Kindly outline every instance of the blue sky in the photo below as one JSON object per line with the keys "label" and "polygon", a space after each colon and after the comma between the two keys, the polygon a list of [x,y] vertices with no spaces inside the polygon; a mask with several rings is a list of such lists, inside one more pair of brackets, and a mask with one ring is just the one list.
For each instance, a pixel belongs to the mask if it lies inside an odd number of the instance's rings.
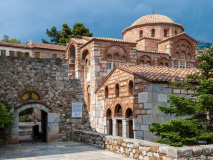
{"label": "blue sky", "polygon": [[154,10],[156,14],[162,14],[171,18],[174,22],[182,24],[185,28],[185,32],[197,40],[201,40],[213,42],[213,16],[212,12],[213,8],[213,0],[139,0],[59,0],[0,0],[0,38],[1,40],[4,34],[10,35],[10,38],[15,38],[20,39],[24,44],[31,39],[34,42],[41,42],[42,37],[49,40],[45,33],[47,28],[49,29],[54,26],[61,30],[63,23],[67,23],[71,28],[76,22],[81,22],[93,32],[93,36],[98,37],[122,38],[122,31],[140,17],[151,14]]}

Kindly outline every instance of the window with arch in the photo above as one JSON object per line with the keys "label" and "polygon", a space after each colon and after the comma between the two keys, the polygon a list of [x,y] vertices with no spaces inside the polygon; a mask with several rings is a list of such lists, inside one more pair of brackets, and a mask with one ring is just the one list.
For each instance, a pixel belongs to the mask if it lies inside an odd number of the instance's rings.
{"label": "window with arch", "polygon": [[179,45],[177,45],[176,48],[176,50],[179,50]]}
{"label": "window with arch", "polygon": [[141,30],[139,34],[139,37],[142,38],[143,36],[143,31]]}
{"label": "window with arch", "polygon": [[165,63],[165,66],[168,67],[168,63]]}
{"label": "window with arch", "polygon": [[186,50],[186,49],[185,45],[181,45],[181,50]]}
{"label": "window with arch", "polygon": [[142,60],[140,60],[139,63],[139,65],[144,65],[144,61]]}
{"label": "window with arch", "polygon": [[121,63],[126,63],[126,56],[122,56],[121,61]]}
{"label": "window with arch", "polygon": [[70,49],[69,59],[69,63],[75,63],[75,46],[73,44]]}
{"label": "window with arch", "polygon": [[114,67],[119,64],[119,54],[117,53],[114,54],[114,58],[113,67]]}
{"label": "window with arch", "polygon": [[133,94],[133,81],[131,79],[129,82],[129,95],[132,96]]}
{"label": "window with arch", "polygon": [[180,57],[180,68],[185,68],[185,60],[186,56],[185,52],[181,52]]}
{"label": "window with arch", "polygon": [[116,84],[115,89],[115,96],[118,97],[119,97],[119,84]]}
{"label": "window with arch", "polygon": [[122,108],[120,104],[117,104],[115,108],[115,112],[113,113],[115,113],[115,117],[122,117]]}
{"label": "window with arch", "polygon": [[89,113],[90,110],[90,86],[88,86],[87,89],[87,107]]}
{"label": "window with arch", "polygon": [[151,33],[152,37],[155,37],[155,29],[152,29]]}
{"label": "window with arch", "polygon": [[105,98],[108,98],[108,87],[106,85],[105,90]]}
{"label": "window with arch", "polygon": [[177,30],[175,30],[175,35],[177,35]]}
{"label": "window with arch", "polygon": [[112,57],[109,53],[106,58],[107,62],[107,69],[110,70],[112,69]]}
{"label": "window with arch", "polygon": [[192,54],[188,53],[186,58],[187,60],[191,60],[191,55]]}
{"label": "window with arch", "polygon": [[163,66],[163,63],[161,61],[160,66]]}
{"label": "window with arch", "polygon": [[147,61],[146,64],[147,66],[151,66],[151,61]]}
{"label": "window with arch", "polygon": [[188,46],[187,45],[187,50],[190,51],[190,47]]}
{"label": "window with arch", "polygon": [[167,31],[168,33],[167,29],[164,29],[164,37],[167,37]]}

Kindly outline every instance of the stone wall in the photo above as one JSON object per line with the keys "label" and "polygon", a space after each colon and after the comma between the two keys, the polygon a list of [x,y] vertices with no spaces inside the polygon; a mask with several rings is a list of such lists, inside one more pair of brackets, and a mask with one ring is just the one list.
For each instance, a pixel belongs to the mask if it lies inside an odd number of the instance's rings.
{"label": "stone wall", "polygon": [[150,142],[142,140],[137,140],[128,138],[124,138],[120,137],[97,133],[86,131],[75,130],[73,140],[90,144],[91,145],[105,149],[129,157],[142,160],[212,160],[213,158],[213,145],[189,146],[191,147],[174,147],[162,144]]}
{"label": "stone wall", "polygon": [[[69,140],[72,135],[70,134],[73,128],[79,128],[90,129],[90,126],[88,113],[84,99],[83,93],[80,81],[79,79],[68,79],[68,67],[67,60],[62,60],[57,58],[51,59],[28,58],[6,57],[0,57],[0,75],[1,79],[0,84],[0,99],[8,103],[12,108],[11,112],[16,112],[18,113],[24,109],[31,107],[38,108],[44,111],[48,114],[47,119],[47,128],[49,137],[47,141],[51,141],[56,139],[63,140]],[[82,118],[72,118],[72,102],[78,102],[83,104],[82,111]],[[16,121],[13,127],[12,139],[13,139],[11,143],[18,143],[18,116],[17,114]],[[37,94],[39,98],[38,100],[25,100],[21,97],[28,92],[33,92]],[[52,136],[55,139],[51,139]]]}

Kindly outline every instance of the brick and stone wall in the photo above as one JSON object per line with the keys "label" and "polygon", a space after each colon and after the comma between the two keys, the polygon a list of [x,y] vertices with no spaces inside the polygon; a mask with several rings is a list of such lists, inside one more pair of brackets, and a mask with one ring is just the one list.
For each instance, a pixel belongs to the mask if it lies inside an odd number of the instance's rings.
{"label": "brick and stone wall", "polygon": [[[39,108],[44,111],[48,114],[48,126],[47,124],[48,136],[49,136],[48,141],[51,141],[56,139],[63,140],[69,140],[72,135],[70,135],[72,129],[77,128],[90,129],[90,126],[88,113],[84,99],[83,93],[80,81],[79,79],[68,79],[68,67],[67,60],[55,59],[22,58],[10,57],[0,57],[0,75],[1,79],[0,84],[0,99],[8,103],[12,108],[12,112],[19,112],[25,109],[30,107]],[[83,104],[82,111],[82,118],[72,118],[72,102],[78,102]],[[18,116],[17,114],[16,121],[13,127],[12,139],[11,143],[18,143]],[[33,92],[37,94],[39,98],[38,100],[23,100],[22,97],[26,92]]]}
{"label": "brick and stone wall", "polygon": [[125,156],[130,157],[141,160],[209,160],[213,159],[213,145],[190,146],[186,147],[174,147],[162,144],[150,142],[148,141],[131,139],[129,138],[125,138],[98,133],[91,132],[89,131],[75,130],[74,133],[73,140],[90,144],[91,145],[105,149]]}

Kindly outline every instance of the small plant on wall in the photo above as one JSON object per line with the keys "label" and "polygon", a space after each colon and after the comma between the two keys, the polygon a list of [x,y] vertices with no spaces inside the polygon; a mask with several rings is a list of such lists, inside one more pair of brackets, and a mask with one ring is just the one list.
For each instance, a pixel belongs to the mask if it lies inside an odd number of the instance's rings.
{"label": "small plant on wall", "polygon": [[193,91],[194,93],[193,97],[189,98],[183,97],[184,96],[169,95],[169,99],[170,103],[168,107],[164,106],[158,106],[159,110],[160,110],[166,114],[174,115],[180,119],[173,119],[168,122],[161,124],[157,122],[152,122],[149,128],[151,132],[155,133],[155,135],[161,138],[155,142],[163,143],[174,146],[182,146],[191,145],[208,144],[213,143],[213,45],[210,49],[205,51],[205,53],[201,54],[198,58],[200,62],[197,67],[198,71],[197,73],[187,76],[188,82],[171,82],[171,84],[177,87],[182,88]]}
{"label": "small plant on wall", "polygon": [[8,134],[11,130],[12,125],[14,121],[14,113],[13,115],[10,111],[9,113],[10,106],[3,102],[0,102],[0,144],[4,143],[7,139],[8,138]]}

